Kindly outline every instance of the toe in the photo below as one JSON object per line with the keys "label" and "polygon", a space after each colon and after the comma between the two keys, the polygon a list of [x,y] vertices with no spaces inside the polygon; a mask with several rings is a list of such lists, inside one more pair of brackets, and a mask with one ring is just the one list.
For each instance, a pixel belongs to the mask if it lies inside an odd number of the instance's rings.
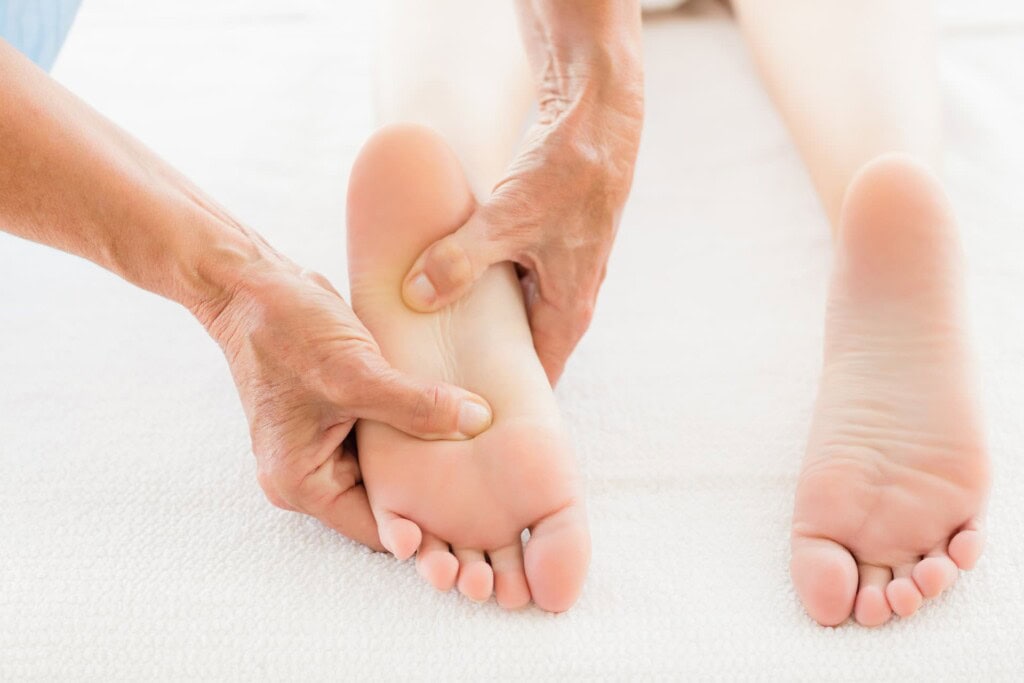
{"label": "toe", "polygon": [[892,571],[887,567],[859,564],[860,583],[854,606],[854,617],[859,624],[869,627],[879,626],[889,620],[892,614],[892,610],[887,600],[885,592],[886,587],[892,579]]}
{"label": "toe", "polygon": [[457,586],[459,591],[468,598],[476,602],[483,602],[489,599],[493,590],[494,576],[491,568],[485,560],[483,552],[469,549],[455,549],[455,555],[458,559],[459,567],[457,578]]}
{"label": "toe", "polygon": [[531,598],[525,575],[521,542],[517,539],[514,543],[488,553],[494,576],[494,591],[496,599],[499,605],[508,609],[518,609],[528,604]]}
{"label": "toe", "polygon": [[913,615],[920,607],[923,601],[923,596],[917,585],[911,577],[915,565],[909,564],[893,568],[893,580],[886,586],[885,595],[890,606],[895,613],[903,618]]}
{"label": "toe", "polygon": [[374,511],[378,522],[378,531],[382,545],[399,559],[404,560],[412,556],[420,545],[422,538],[421,529],[413,522],[389,511]]}
{"label": "toe", "polygon": [[946,553],[946,549],[943,547],[934,551],[917,563],[913,570],[913,579],[924,597],[931,598],[938,596],[956,580],[959,572],[958,567]]}
{"label": "toe", "polygon": [[984,535],[980,528],[973,524],[966,527],[953,536],[948,545],[948,555],[959,569],[966,570],[973,569],[981,555],[984,544]]}
{"label": "toe", "polygon": [[585,511],[580,503],[574,503],[542,519],[530,528],[530,537],[524,550],[524,567],[529,591],[535,603],[542,609],[553,612],[562,612],[570,608],[576,601],[581,591],[590,559],[591,546]]}
{"label": "toe", "polygon": [[826,626],[835,626],[846,620],[852,611],[857,588],[858,576],[856,563],[847,548],[829,539],[795,536],[792,542],[791,574],[795,589],[809,615],[820,624]]}
{"label": "toe", "polygon": [[423,538],[416,556],[416,565],[418,573],[439,591],[447,592],[454,586],[459,567],[458,560],[450,551],[447,543],[428,533],[424,533]]}

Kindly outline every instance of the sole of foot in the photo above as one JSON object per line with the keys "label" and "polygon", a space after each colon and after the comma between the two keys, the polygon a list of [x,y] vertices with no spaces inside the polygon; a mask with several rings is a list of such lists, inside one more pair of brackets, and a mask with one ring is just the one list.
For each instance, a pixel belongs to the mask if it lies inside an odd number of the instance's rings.
{"label": "sole of foot", "polygon": [[[365,145],[352,169],[348,197],[348,251],[352,306],[381,348],[383,355],[396,369],[424,379],[457,384],[485,398],[491,405],[494,421],[484,433],[467,441],[423,441],[376,422],[359,421],[357,435],[361,471],[383,545],[402,560],[416,554],[417,569],[430,584],[445,592],[455,586],[471,600],[486,601],[493,593],[501,606],[514,609],[533,601],[544,610],[559,612],[568,609],[580,594],[590,557],[590,541],[579,476],[550,387],[533,348],[519,282],[512,265],[504,262],[487,269],[467,297],[433,314],[417,313],[406,307],[400,295],[404,276],[424,248],[460,227],[474,209],[474,199],[456,156],[436,133],[419,125],[392,125],[377,132]],[[523,530],[530,531],[525,547],[521,540]],[[424,398],[424,411],[430,410],[429,396]]]}
{"label": "sole of foot", "polygon": [[839,625],[851,615],[863,626],[881,626],[894,614],[909,618],[926,599],[937,596],[977,562],[984,544],[981,523],[989,486],[989,463],[976,393],[963,306],[962,258],[954,219],[939,182],[927,169],[902,155],[886,155],[867,164],[853,180],[845,198],[835,252],[835,265],[828,299],[823,370],[806,456],[796,493],[792,541],[791,575],[797,592],[809,615],[823,625]]}

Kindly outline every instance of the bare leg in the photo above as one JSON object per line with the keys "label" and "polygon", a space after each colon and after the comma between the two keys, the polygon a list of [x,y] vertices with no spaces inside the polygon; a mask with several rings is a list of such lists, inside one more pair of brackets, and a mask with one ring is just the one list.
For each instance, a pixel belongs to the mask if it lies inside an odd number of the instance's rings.
{"label": "bare leg", "polygon": [[513,2],[486,3],[469,0],[435,0],[427,3],[414,0],[392,0],[382,3],[378,23],[379,37],[376,64],[375,95],[379,123],[417,122],[435,129],[454,147],[478,200],[490,192],[512,158],[534,96],[534,86],[518,32]]}
{"label": "bare leg", "polygon": [[836,233],[836,261],[829,294],[822,379],[794,512],[791,570],[796,589],[810,616],[825,625],[839,624],[852,613],[859,623],[875,627],[896,614],[910,617],[925,598],[936,596],[953,582],[959,569],[971,569],[981,552],[980,519],[988,493],[989,466],[975,393],[962,304],[963,292],[961,257],[954,218],[933,170],[939,165],[940,136],[930,4],[923,0],[866,0],[860,3],[735,0],[736,12],[767,84],[804,157]]}
{"label": "bare leg", "polygon": [[[589,536],[572,452],[564,435],[553,396],[533,348],[518,281],[511,264],[497,264],[487,271],[466,298],[434,314],[413,313],[400,301],[401,278],[422,248],[459,227],[475,207],[471,192],[483,199],[503,174],[517,146],[535,90],[517,30],[513,4],[442,0],[429,3],[393,0],[382,8],[376,90],[378,117],[387,125],[367,143],[352,172],[349,195],[349,257],[353,307],[377,340],[389,361],[415,375],[452,375],[460,385],[484,387],[497,414],[486,434],[465,444],[407,438],[385,426],[363,421],[358,426],[360,460],[373,511],[387,548],[402,558],[416,551],[418,571],[434,586],[444,591],[454,586],[473,600],[486,600],[493,592],[500,605],[515,609],[530,600],[550,612],[567,610],[579,594],[589,559]],[[524,548],[520,536],[525,527],[531,534]],[[409,123],[429,125],[439,135]]]}
{"label": "bare leg", "polygon": [[863,0],[859,2],[784,0],[733,0],[738,19],[768,89],[789,128],[806,163],[833,226],[837,226],[844,193],[855,173],[870,160],[888,152],[905,152],[936,171],[941,160],[941,124],[934,49],[934,21],[931,0]]}

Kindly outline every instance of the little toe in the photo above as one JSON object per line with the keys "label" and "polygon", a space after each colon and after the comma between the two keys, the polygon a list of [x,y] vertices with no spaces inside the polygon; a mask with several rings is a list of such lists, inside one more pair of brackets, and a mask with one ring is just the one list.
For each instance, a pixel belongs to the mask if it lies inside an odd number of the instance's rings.
{"label": "little toe", "polygon": [[459,567],[458,559],[449,551],[448,544],[430,533],[424,533],[423,538],[416,556],[416,566],[418,573],[439,591],[447,592],[454,586]]}
{"label": "little toe", "polygon": [[390,511],[374,511],[378,522],[378,531],[382,545],[400,560],[406,560],[414,554],[421,543],[422,533],[417,524]]}
{"label": "little toe", "polygon": [[522,544],[518,539],[511,544],[488,553],[494,576],[494,591],[496,599],[499,605],[507,609],[518,609],[529,603],[531,597],[524,570]]}
{"label": "little toe", "polygon": [[913,570],[913,579],[924,597],[933,598],[939,595],[955,581],[959,572],[958,568],[951,558],[947,556],[945,552],[931,554],[917,563]]}
{"label": "little toe", "polygon": [[893,569],[893,580],[886,586],[885,595],[888,602],[893,611],[902,618],[910,617],[919,609],[923,601],[922,593],[912,578],[912,573],[915,565],[903,565]]}
{"label": "little toe", "polygon": [[984,544],[984,534],[980,529],[974,526],[968,526],[953,536],[948,545],[948,555],[959,569],[966,570],[973,569],[981,555]]}
{"label": "little toe", "polygon": [[865,564],[859,564],[860,583],[854,606],[854,617],[859,624],[869,627],[880,626],[889,620],[892,614],[892,610],[887,600],[885,592],[886,587],[892,579],[892,573],[889,568]]}
{"label": "little toe", "polygon": [[573,503],[542,519],[531,527],[530,536],[524,551],[524,566],[528,588],[535,603],[542,609],[552,612],[562,612],[568,610],[575,602],[580,594],[590,559],[591,546],[585,511],[580,503]]}
{"label": "little toe", "polygon": [[460,549],[456,548],[454,552],[459,564],[457,583],[458,590],[464,595],[475,602],[483,602],[489,599],[493,590],[494,580],[494,575],[492,570],[485,560],[484,554],[480,550]]}
{"label": "little toe", "polygon": [[857,566],[852,556],[845,547],[829,539],[801,536],[794,536],[792,543],[791,574],[795,589],[808,614],[822,626],[835,626],[845,621],[852,612],[858,583]]}

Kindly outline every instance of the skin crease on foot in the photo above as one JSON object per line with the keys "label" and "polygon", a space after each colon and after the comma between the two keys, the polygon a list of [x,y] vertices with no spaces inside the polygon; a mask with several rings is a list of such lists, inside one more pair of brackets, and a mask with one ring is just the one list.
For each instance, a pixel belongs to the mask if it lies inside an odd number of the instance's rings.
{"label": "skin crease on foot", "polygon": [[879,626],[896,614],[905,618],[954,583],[959,571],[973,568],[981,553],[983,537],[980,525],[989,486],[989,463],[975,390],[963,308],[963,277],[957,228],[938,181],[924,167],[901,155],[887,155],[870,162],[853,179],[845,197],[836,246],[835,267],[829,293],[822,378],[805,461],[798,483],[794,515],[791,570],[795,588],[810,616],[823,625],[839,625],[851,615],[863,626]]}
{"label": "skin crease on foot", "polygon": [[[384,546],[401,560],[416,554],[416,569],[435,587],[446,592],[454,585],[471,600],[486,601],[493,592],[500,606],[515,609],[533,601],[544,610],[559,612],[570,608],[580,593],[590,559],[590,541],[578,472],[551,390],[532,343],[518,279],[511,263],[492,265],[465,298],[435,313],[416,313],[406,307],[400,295],[403,277],[423,248],[461,226],[476,205],[457,158],[437,133],[416,125],[392,125],[377,132],[365,145],[351,172],[348,200],[348,251],[352,306],[379,344],[385,357],[399,370],[425,378],[446,380],[478,393],[490,402],[494,418],[489,430],[469,441],[421,441],[380,423],[360,421],[357,426],[358,451],[364,483]],[[530,532],[525,548],[521,541],[524,528]]]}

